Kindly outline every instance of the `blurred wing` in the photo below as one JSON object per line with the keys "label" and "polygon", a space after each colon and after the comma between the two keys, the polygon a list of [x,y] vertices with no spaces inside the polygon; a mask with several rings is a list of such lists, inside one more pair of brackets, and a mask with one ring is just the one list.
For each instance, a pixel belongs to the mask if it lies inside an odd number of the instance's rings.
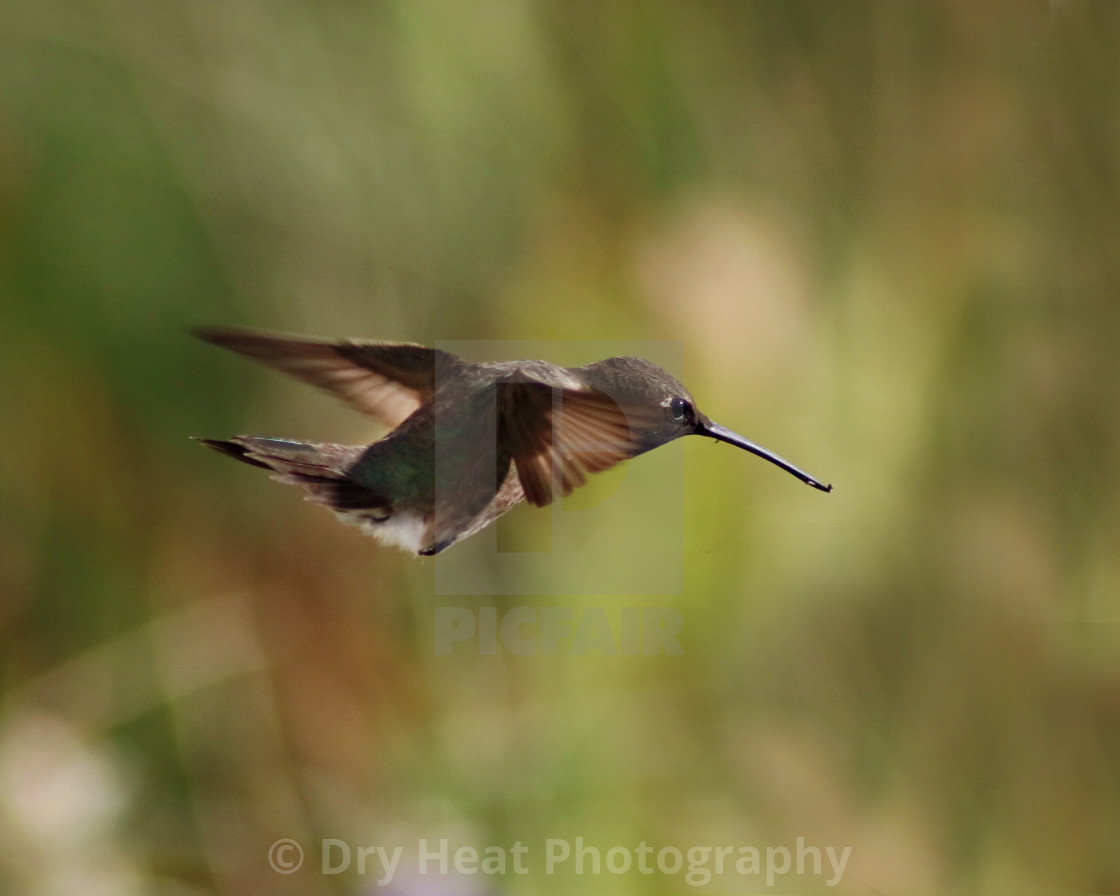
{"label": "blurred wing", "polygon": [[527,500],[537,506],[546,506],[558,494],[565,497],[587,480],[585,474],[603,471],[632,456],[638,449],[631,435],[631,425],[636,422],[608,394],[592,389],[580,390],[549,385],[519,370],[509,381],[499,384],[498,410],[500,443],[511,453]]}
{"label": "blurred wing", "polygon": [[355,340],[333,341],[274,335],[238,329],[208,328],[195,331],[195,335],[208,342],[234,351],[328,391],[391,428],[396,428],[423,403],[431,400],[435,390],[437,365],[443,369],[459,360],[455,355],[416,344]]}

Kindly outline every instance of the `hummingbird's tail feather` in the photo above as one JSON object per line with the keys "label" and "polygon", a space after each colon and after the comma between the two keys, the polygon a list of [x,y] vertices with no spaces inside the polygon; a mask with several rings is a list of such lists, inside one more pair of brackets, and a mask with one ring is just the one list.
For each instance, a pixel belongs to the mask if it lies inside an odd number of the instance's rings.
{"label": "hummingbird's tail feather", "polygon": [[269,470],[269,465],[248,455],[248,449],[235,441],[228,441],[211,439],[199,437],[192,437],[196,441],[220,453],[245,463]]}
{"label": "hummingbird's tail feather", "polygon": [[255,437],[241,436],[227,441],[198,438],[203,445],[242,462],[272,471],[274,480],[298,486],[307,492],[306,499],[342,513],[377,510],[388,505],[386,499],[348,477],[348,470],[361,454],[361,447]]}
{"label": "hummingbird's tail feather", "polygon": [[244,436],[239,436],[228,441],[197,439],[207,447],[245,463],[269,470],[276,481],[300,487],[305,493],[305,500],[328,507],[343,523],[354,525],[383,542],[413,553],[434,553],[451,543],[434,544],[433,520],[420,513],[398,510],[389,498],[353,478],[350,473],[366,449],[362,447]]}

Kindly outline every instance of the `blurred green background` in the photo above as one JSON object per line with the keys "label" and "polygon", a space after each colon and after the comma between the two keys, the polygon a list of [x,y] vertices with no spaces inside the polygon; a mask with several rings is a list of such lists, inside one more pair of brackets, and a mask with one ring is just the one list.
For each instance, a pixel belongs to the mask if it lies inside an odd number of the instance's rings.
{"label": "blurred green background", "polygon": [[[543,839],[584,837],[591,845],[852,847],[842,881],[790,873],[771,892],[871,894],[1120,893],[1120,4],[1099,0],[1017,3],[483,2],[8,0],[0,21],[0,892],[13,894],[694,893],[681,876],[539,874]],[[343,441],[369,439],[368,423],[306,387],[190,339],[184,330],[200,322],[398,340],[677,340],[683,377],[708,414],[837,484],[827,498],[754,459],[698,439],[684,443],[684,591],[673,597],[450,598],[434,594],[431,564],[379,546],[262,476],[198,448],[187,436],[251,433]],[[683,615],[683,657],[434,655],[435,606],[666,604]],[[422,837],[478,846],[528,844],[537,873],[502,878],[430,877],[378,889],[374,875],[318,873],[318,841],[413,846]],[[501,530],[508,549],[539,547],[541,513],[519,508]],[[284,836],[306,845],[308,865],[288,877],[268,867],[268,845]],[[613,565],[611,530],[593,514],[580,566]],[[704,892],[768,892],[757,878],[713,883]],[[634,528],[658,525],[640,506],[610,508]]]}

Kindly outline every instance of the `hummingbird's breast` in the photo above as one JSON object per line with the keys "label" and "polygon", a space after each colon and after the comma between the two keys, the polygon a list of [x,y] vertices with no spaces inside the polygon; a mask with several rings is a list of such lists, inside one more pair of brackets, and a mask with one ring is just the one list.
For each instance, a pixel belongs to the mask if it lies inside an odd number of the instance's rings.
{"label": "hummingbird's breast", "polygon": [[369,531],[380,538],[412,549],[412,542],[421,542],[418,551],[435,544],[441,549],[479,529],[524,497],[508,457],[498,445],[496,389],[492,383],[475,383],[473,388],[438,392],[434,402],[419,409],[387,437],[369,446],[350,470],[349,476],[388,501],[384,519],[370,524]]}

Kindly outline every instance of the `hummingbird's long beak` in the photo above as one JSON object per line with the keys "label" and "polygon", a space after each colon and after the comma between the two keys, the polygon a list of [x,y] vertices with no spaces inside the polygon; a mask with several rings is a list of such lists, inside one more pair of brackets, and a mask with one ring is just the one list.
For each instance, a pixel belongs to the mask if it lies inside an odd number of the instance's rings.
{"label": "hummingbird's long beak", "polygon": [[831,492],[832,484],[825,485],[779,456],[757,444],[718,424],[709,421],[699,424],[695,434],[705,436],[709,436],[721,441],[737,446],[754,454],[780,467],[811,486],[825,492]]}

